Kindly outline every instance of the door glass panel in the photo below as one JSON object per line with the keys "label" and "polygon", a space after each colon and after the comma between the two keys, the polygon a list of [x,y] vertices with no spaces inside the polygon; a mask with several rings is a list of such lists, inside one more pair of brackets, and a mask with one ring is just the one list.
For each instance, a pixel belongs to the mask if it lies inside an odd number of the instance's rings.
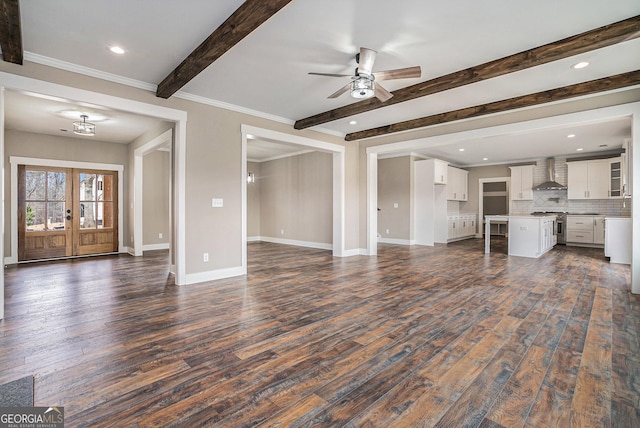
{"label": "door glass panel", "polygon": [[45,230],[46,206],[45,202],[26,202],[26,217],[25,215],[26,223],[26,230],[32,232]]}
{"label": "door glass panel", "polygon": [[47,175],[47,199],[51,201],[51,200],[64,201],[66,189],[65,190],[66,174],[63,172],[48,172]]}
{"label": "door glass panel", "polygon": [[113,228],[113,203],[109,202],[97,202],[97,228]]}
{"label": "door glass panel", "polygon": [[83,202],[79,205],[81,206],[80,229],[96,229],[96,223],[95,202]]}
{"label": "door glass panel", "polygon": [[26,200],[36,200],[43,201],[45,198],[45,192],[46,188],[45,184],[46,178],[46,171],[26,171]]}
{"label": "door glass panel", "polygon": [[47,230],[65,230],[65,202],[47,202]]}
{"label": "door glass panel", "polygon": [[80,185],[80,201],[96,201],[96,174],[92,174],[80,173],[79,177]]}
{"label": "door glass panel", "polygon": [[26,231],[32,232],[41,231],[64,230],[66,225],[65,223],[66,195],[66,173],[58,171],[30,170],[25,170],[25,215]]}

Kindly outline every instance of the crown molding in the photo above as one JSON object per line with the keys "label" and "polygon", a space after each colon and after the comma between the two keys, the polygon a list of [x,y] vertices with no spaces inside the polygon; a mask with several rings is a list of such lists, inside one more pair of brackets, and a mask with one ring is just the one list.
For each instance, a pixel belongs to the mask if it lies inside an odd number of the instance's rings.
{"label": "crown molding", "polygon": [[87,67],[48,57],[30,52],[24,51],[24,59],[28,61],[60,69],[67,71],[101,79],[145,90],[152,91],[156,90],[157,85],[129,78]]}
{"label": "crown molding", "polygon": [[[95,69],[25,51],[24,54],[24,60],[43,65],[55,68],[128,86],[156,93],[158,85],[151,83],[129,78]],[[182,91],[178,91],[173,96],[182,99],[198,103],[220,108],[293,126],[294,120],[251,109],[244,107],[209,98],[196,95]],[[319,127],[314,127],[313,130],[322,133],[343,138],[347,134]]]}

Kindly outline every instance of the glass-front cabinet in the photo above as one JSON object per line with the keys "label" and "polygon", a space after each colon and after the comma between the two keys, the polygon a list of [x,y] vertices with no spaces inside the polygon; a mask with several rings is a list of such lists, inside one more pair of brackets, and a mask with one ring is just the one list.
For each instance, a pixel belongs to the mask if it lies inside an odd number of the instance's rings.
{"label": "glass-front cabinet", "polygon": [[618,197],[622,197],[623,186],[622,163],[621,158],[615,158],[610,161],[610,184],[609,197],[614,198]]}

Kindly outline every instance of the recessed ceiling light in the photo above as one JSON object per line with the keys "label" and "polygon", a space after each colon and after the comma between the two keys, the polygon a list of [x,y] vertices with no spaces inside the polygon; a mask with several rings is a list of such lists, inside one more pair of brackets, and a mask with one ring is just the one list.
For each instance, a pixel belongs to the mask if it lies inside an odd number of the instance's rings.
{"label": "recessed ceiling light", "polygon": [[357,121],[356,120],[352,120],[348,123],[351,125],[353,125],[357,124]]}
{"label": "recessed ceiling light", "polygon": [[572,65],[573,70],[574,69],[581,69],[586,67],[590,65],[590,63],[586,61],[582,61]]}
{"label": "recessed ceiling light", "polygon": [[568,136],[567,134],[567,138],[573,138],[577,135],[573,134],[569,134]]}
{"label": "recessed ceiling light", "polygon": [[109,50],[113,53],[121,55],[125,53],[125,50],[122,48],[118,46],[111,46],[110,45]]}
{"label": "recessed ceiling light", "polygon": [[460,148],[459,150],[460,152],[464,152],[466,150],[464,148]]}
{"label": "recessed ceiling light", "polygon": [[581,148],[577,148],[576,151],[582,151],[585,149]]}
{"label": "recessed ceiling light", "polygon": [[485,157],[481,159],[484,161],[487,161],[488,159],[489,158]]}

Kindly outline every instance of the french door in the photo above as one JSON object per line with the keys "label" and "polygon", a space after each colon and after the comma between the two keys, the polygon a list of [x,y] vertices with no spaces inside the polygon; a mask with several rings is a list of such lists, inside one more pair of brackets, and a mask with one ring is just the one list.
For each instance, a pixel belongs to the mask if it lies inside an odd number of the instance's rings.
{"label": "french door", "polygon": [[117,252],[118,248],[118,240],[117,171],[111,171],[29,166],[19,165],[18,173],[18,261],[25,261]]}

